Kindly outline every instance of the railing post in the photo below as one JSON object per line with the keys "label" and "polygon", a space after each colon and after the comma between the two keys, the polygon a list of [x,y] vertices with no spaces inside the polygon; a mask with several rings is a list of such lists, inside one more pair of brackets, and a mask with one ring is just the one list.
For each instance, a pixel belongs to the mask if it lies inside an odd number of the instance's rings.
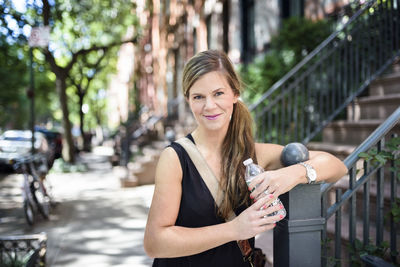
{"label": "railing post", "polygon": [[274,260],[273,258],[274,266],[281,267],[310,266],[317,267],[321,266],[321,232],[325,223],[325,219],[321,217],[321,199],[320,184],[315,184],[311,185],[298,185],[290,191],[280,196],[280,198],[288,213],[287,217],[278,223],[274,230],[273,250]]}

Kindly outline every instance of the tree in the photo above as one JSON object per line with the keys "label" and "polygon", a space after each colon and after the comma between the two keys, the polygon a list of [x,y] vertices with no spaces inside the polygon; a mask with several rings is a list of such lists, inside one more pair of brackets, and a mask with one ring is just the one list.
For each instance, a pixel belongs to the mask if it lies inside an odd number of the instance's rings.
{"label": "tree", "polygon": [[[84,109],[84,99],[88,92],[90,87],[96,76],[106,67],[108,62],[107,57],[108,53],[107,52],[108,48],[93,52],[87,56],[83,58],[75,64],[75,68],[71,69],[71,75],[69,75],[69,79],[76,90],[76,94],[79,100],[78,104],[80,124],[80,133],[83,140],[83,148],[85,149],[89,147],[88,140],[85,136],[84,125],[84,118],[85,114]],[[100,123],[100,119],[98,117],[98,123]]]}
{"label": "tree", "polygon": [[[26,45],[26,40],[9,38],[8,32],[1,25],[7,25],[4,17],[4,13],[0,12],[0,27],[0,63],[0,128],[5,129],[13,128],[16,129],[28,128],[30,118],[29,113],[29,101],[27,91],[29,84],[29,72],[28,49]],[[54,86],[49,72],[43,57],[38,57],[39,53],[34,53],[35,63],[32,65],[35,73],[35,86],[36,116],[38,121],[42,122],[53,121],[52,113],[50,106],[56,96],[52,90]]]}
{"label": "tree", "polygon": [[[109,47],[117,46],[127,42],[136,42],[137,37],[132,35],[127,37],[128,28],[133,27],[138,23],[132,12],[136,5],[130,0],[116,0],[112,1],[90,0],[83,1],[75,0],[58,0],[52,1],[44,0],[42,1],[26,1],[27,11],[23,14],[15,10],[12,2],[8,1],[3,1],[2,9],[17,22],[19,29],[39,24],[51,27],[51,42],[49,46],[41,50],[52,71],[56,77],[56,88],[63,116],[63,125],[66,142],[66,147],[68,150],[68,161],[74,162],[74,145],[71,130],[71,123],[69,117],[69,109],[67,96],[66,92],[68,79],[75,64],[77,64],[79,58],[87,57],[91,52],[103,50],[105,53]],[[19,35],[14,29],[8,29],[10,32],[10,36],[15,35],[14,38],[20,38],[24,33],[20,30]]]}

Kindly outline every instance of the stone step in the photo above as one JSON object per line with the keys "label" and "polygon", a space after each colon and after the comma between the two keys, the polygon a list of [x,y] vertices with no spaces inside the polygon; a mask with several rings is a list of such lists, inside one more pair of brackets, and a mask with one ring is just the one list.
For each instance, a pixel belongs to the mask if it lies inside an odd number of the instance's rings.
{"label": "stone step", "polygon": [[379,119],[385,119],[391,115],[400,105],[400,91],[396,94],[386,95],[379,95],[364,97],[360,98],[355,101],[354,112],[354,117],[353,114],[353,110],[351,105],[348,106],[347,111],[348,117],[348,121],[352,121],[353,119],[356,121],[362,120]]}
{"label": "stone step", "polygon": [[[384,120],[360,120],[358,121],[335,121],[331,123],[323,129],[323,142],[339,144],[356,145],[361,144]],[[398,123],[391,131],[390,133],[395,133],[400,134],[400,123]]]}
{"label": "stone step", "polygon": [[156,168],[161,151],[169,144],[165,141],[154,141],[147,145],[141,148],[141,154],[139,154],[135,157],[133,162],[128,163],[129,175],[136,177],[138,185],[154,184],[155,180],[155,174]]}
{"label": "stone step", "polygon": [[128,164],[129,168],[129,172],[136,177],[137,177],[138,183],[140,185],[154,184],[156,166],[158,161],[159,155],[149,156],[151,155],[146,155],[139,157],[134,161],[136,162],[131,162]]}
{"label": "stone step", "polygon": [[372,96],[380,96],[385,95],[396,94],[400,93],[400,71],[395,71],[395,72],[385,75],[371,82],[371,83],[369,87],[369,95]]}
{"label": "stone step", "polygon": [[161,152],[166,146],[168,142],[155,140],[148,145],[146,145],[141,148],[137,145],[132,145],[131,151],[134,155],[134,161],[129,162],[126,167],[122,166],[114,167],[115,174],[120,180],[122,187],[132,187],[141,185],[154,184],[155,172],[157,163]]}
{"label": "stone step", "polygon": [[324,151],[334,155],[340,159],[343,160],[349,155],[353,152],[356,147],[356,145],[351,145],[339,144],[323,142],[310,142],[306,145],[309,150]]}

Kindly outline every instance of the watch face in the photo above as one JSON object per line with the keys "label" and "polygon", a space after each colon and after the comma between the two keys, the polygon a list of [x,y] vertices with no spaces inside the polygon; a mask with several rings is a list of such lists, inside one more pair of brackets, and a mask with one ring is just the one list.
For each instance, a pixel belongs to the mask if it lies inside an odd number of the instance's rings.
{"label": "watch face", "polygon": [[311,181],[315,181],[316,179],[316,175],[317,177],[316,172],[314,169],[310,169],[309,172],[309,178]]}

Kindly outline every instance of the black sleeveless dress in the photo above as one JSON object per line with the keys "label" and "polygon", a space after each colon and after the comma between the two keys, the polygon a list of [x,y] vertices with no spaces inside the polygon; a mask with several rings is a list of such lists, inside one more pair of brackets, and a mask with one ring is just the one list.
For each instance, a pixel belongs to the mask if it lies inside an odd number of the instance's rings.
{"label": "black sleeveless dress", "polygon": [[[201,227],[219,224],[225,222],[223,218],[217,216],[215,203],[211,194],[190,158],[182,146],[174,142],[170,146],[175,150],[179,158],[183,173],[182,184],[182,196],[178,216],[175,225],[186,227]],[[243,261],[242,255],[237,243],[233,241],[212,249],[205,251],[201,253],[189,256],[174,258],[158,258],[154,259],[153,266],[160,267],[167,267],[165,266],[176,267],[180,266],[189,267],[193,266],[210,267],[214,266],[245,267],[250,266],[248,262]],[[242,207],[234,212],[239,215],[246,207]],[[249,240],[252,247],[254,247],[254,238]],[[194,141],[190,134],[187,136],[193,143]]]}

